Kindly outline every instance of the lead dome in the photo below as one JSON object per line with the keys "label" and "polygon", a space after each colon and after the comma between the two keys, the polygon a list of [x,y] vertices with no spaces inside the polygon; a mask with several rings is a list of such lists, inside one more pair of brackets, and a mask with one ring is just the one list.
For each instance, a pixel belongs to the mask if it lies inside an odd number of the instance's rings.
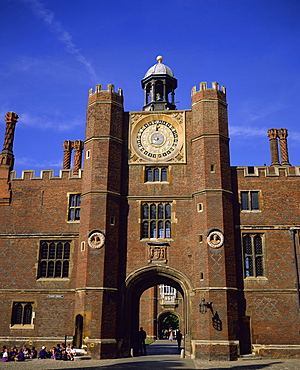
{"label": "lead dome", "polygon": [[146,78],[152,75],[167,75],[173,77],[174,77],[174,75],[173,71],[169,67],[162,63],[163,57],[161,56],[159,56],[155,59],[159,62],[158,63],[149,68],[144,77],[145,78]]}

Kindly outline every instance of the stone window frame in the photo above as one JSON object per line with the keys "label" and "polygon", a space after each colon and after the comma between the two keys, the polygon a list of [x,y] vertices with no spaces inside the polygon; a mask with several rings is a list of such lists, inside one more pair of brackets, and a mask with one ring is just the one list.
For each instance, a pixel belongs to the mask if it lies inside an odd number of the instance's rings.
{"label": "stone window frame", "polygon": [[[60,239],[58,240],[40,240],[38,262],[37,279],[56,279],[70,279],[70,271],[71,249],[71,240],[64,240]],[[62,247],[63,248],[59,248],[61,243]],[[47,244],[47,250],[45,249]]]}
{"label": "stone window frame", "polygon": [[[172,220],[173,216],[173,207],[174,205],[172,201],[164,201],[166,200],[159,201],[156,200],[152,201],[142,201],[140,205],[141,218],[140,239],[143,240],[168,240],[172,239],[173,230],[173,224]],[[146,205],[148,205],[148,216],[147,218],[146,211]],[[162,211],[159,205],[163,205],[163,214],[161,214]],[[155,215],[154,216],[153,211],[154,205],[156,210]]]}
{"label": "stone window frame", "polygon": [[[261,232],[242,232],[241,236],[241,240],[243,263],[243,271],[244,279],[257,279],[266,278],[266,271],[265,260],[266,262],[265,254],[266,248],[265,233]],[[250,244],[246,242],[246,237],[249,242],[250,239]]]}
{"label": "stone window frame", "polygon": [[169,173],[169,169],[168,166],[146,166],[144,169],[144,183],[149,183],[168,182]]}
{"label": "stone window frame", "polygon": [[81,193],[77,192],[70,192],[66,194],[68,199],[67,204],[68,204],[67,209],[67,222],[72,223],[79,223],[80,221],[81,200]]}
{"label": "stone window frame", "polygon": [[[239,193],[239,198],[240,208],[241,212],[246,213],[253,212],[253,213],[262,211],[262,195],[261,190],[240,190]],[[247,208],[243,205],[244,201],[245,199],[247,203]],[[256,193],[257,195],[257,200],[253,197]],[[243,198],[243,194],[248,196],[244,197]],[[257,201],[257,208],[255,202],[255,201]]]}
{"label": "stone window frame", "polygon": [[[31,300],[27,301],[23,301],[19,300],[21,301],[14,301],[12,302],[11,311],[11,316],[10,329],[34,329],[34,325],[33,321],[35,317],[34,307],[35,303],[35,302]],[[20,308],[21,306],[21,310],[20,312]]]}

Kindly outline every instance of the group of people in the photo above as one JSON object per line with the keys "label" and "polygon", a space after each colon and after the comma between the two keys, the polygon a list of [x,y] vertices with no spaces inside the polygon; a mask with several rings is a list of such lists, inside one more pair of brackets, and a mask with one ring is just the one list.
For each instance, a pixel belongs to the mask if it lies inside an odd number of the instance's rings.
{"label": "group of people", "polygon": [[56,347],[52,347],[48,352],[46,348],[47,347],[42,347],[42,349],[39,354],[38,358],[40,359],[44,359],[49,358],[57,360],[62,360],[66,361],[69,360],[73,361],[76,354],[76,351],[74,346],[62,344],[57,344],[57,346]]}
{"label": "group of people", "polygon": [[37,358],[37,350],[34,348],[36,347],[28,348],[25,345],[21,348],[13,347],[9,350],[6,346],[3,346],[0,354],[2,363],[3,362],[12,361],[23,361],[27,359]]}
{"label": "group of people", "polygon": [[68,345],[62,344],[57,344],[57,346],[53,347],[49,350],[43,345],[39,353],[37,351],[35,348],[36,347],[28,348],[24,346],[21,348],[14,347],[10,350],[4,345],[0,354],[2,362],[13,361],[24,361],[27,359],[45,359],[49,358],[58,360],[62,360],[66,361],[69,360],[73,361],[76,354],[75,348],[69,344]]}

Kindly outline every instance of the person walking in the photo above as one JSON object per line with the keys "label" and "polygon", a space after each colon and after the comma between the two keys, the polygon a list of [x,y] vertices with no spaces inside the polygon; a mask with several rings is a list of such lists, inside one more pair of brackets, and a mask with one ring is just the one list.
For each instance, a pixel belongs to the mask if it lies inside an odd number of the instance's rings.
{"label": "person walking", "polygon": [[142,354],[146,354],[146,346],[145,341],[146,337],[146,333],[143,329],[143,327],[140,327],[139,336],[138,334],[139,342],[139,352]]}
{"label": "person walking", "polygon": [[179,350],[181,346],[182,335],[181,331],[178,329],[176,334],[176,338],[178,345]]}

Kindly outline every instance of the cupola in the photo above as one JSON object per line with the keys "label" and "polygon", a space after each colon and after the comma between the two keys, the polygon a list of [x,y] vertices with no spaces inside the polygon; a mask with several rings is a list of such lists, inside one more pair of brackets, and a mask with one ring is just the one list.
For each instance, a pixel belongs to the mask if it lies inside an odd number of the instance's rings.
{"label": "cupola", "polygon": [[156,58],[158,63],[153,66],[149,68],[141,82],[144,90],[144,105],[142,109],[145,111],[153,111],[172,110],[176,110],[175,101],[175,93],[174,91],[177,87],[177,80],[174,76],[173,71],[169,67],[162,63],[163,57],[161,55]]}

